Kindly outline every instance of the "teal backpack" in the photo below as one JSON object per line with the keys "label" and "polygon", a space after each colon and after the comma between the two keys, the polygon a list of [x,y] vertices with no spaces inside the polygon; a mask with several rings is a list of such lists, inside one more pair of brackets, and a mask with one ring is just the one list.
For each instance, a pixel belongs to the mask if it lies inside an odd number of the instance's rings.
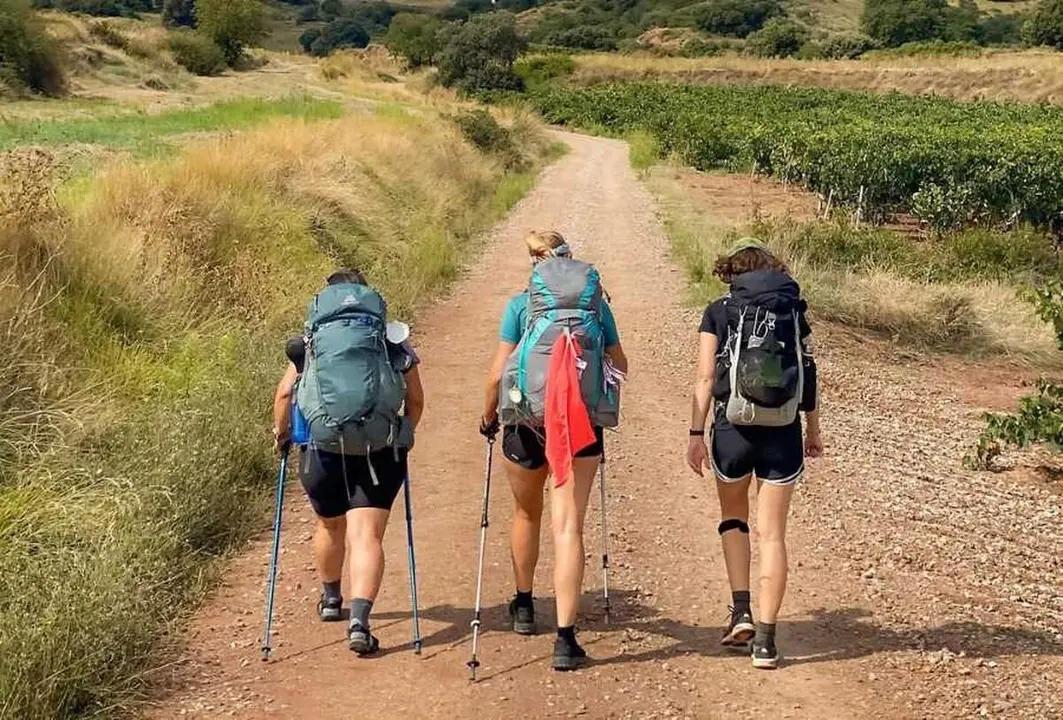
{"label": "teal backpack", "polygon": [[504,425],[544,426],[546,377],[552,348],[559,334],[569,332],[580,347],[580,377],[581,393],[592,423],[601,427],[617,427],[619,417],[619,387],[608,383],[605,371],[605,343],[601,320],[603,290],[599,273],[592,265],[572,258],[560,257],[539,262],[533,269],[528,288],[528,308],[524,335],[505,365],[500,389],[499,416]]}
{"label": "teal backpack", "polygon": [[326,287],[310,302],[305,326],[306,360],[297,391],[296,402],[308,425],[311,444],[326,451],[354,455],[365,455],[388,447],[409,448],[413,445],[412,431],[402,413],[406,389],[404,376],[392,366],[386,343],[386,304],[380,295],[369,286],[350,283]]}

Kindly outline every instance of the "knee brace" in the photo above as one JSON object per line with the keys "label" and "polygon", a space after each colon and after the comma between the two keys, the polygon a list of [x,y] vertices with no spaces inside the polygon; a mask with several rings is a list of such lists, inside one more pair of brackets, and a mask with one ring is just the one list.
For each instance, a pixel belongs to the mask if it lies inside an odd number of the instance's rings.
{"label": "knee brace", "polygon": [[747,523],[738,519],[733,518],[724,520],[719,524],[718,529],[719,534],[722,535],[727,532],[736,529],[745,534],[749,534],[749,527]]}

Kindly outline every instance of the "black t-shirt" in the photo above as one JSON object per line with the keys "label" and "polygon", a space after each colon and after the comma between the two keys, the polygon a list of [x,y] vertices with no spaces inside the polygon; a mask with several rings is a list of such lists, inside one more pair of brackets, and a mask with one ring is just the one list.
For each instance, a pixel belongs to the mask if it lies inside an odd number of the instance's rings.
{"label": "black t-shirt", "polygon": [[[709,304],[704,311],[699,329],[700,333],[711,333],[719,339],[716,360],[716,369],[713,396],[720,403],[725,403],[730,397],[730,358],[728,351],[732,332],[727,305],[730,296],[724,296]],[[812,331],[803,311],[798,316],[803,353],[807,363],[814,362],[812,348],[808,338]],[[806,398],[810,392],[806,387]],[[812,389],[813,399],[816,391]],[[808,379],[806,371],[806,386]]]}

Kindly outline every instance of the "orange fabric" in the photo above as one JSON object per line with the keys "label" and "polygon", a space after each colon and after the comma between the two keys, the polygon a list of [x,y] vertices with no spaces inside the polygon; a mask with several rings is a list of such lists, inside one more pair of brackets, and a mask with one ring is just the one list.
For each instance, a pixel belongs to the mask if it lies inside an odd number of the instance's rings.
{"label": "orange fabric", "polygon": [[569,335],[562,333],[551,348],[545,388],[545,455],[555,479],[555,486],[560,487],[567,481],[572,472],[572,462],[575,454],[594,443],[596,439],[591,421],[581,393],[577,362],[580,348],[572,341]]}

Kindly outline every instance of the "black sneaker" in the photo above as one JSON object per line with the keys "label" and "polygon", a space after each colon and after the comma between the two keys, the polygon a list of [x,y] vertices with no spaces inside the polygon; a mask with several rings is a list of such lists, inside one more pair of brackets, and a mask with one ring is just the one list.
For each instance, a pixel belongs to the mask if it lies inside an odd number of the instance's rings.
{"label": "black sneaker", "polygon": [[343,619],[343,601],[342,597],[329,598],[322,595],[318,601],[317,609],[320,619],[325,622],[335,622]]}
{"label": "black sneaker", "polygon": [[519,604],[516,598],[509,603],[509,614],[513,631],[518,634],[528,636],[537,634],[537,625],[535,619],[534,605],[525,605]]}
{"label": "black sneaker", "polygon": [[570,642],[560,637],[555,640],[553,661],[552,668],[557,671],[573,671],[585,665],[588,661],[587,653],[575,642]]}
{"label": "black sneaker", "polygon": [[748,608],[730,608],[731,615],[727,631],[721,641],[721,645],[729,647],[745,648],[753,638],[756,630],[751,612]]}
{"label": "black sneaker", "polygon": [[774,638],[764,642],[758,642],[754,640],[752,644],[752,664],[754,668],[761,669],[777,669],[780,658],[780,655],[774,642]]}
{"label": "black sneaker", "polygon": [[350,650],[361,656],[369,655],[375,653],[379,648],[379,642],[371,633],[356,620],[353,620],[348,629],[348,646]]}

